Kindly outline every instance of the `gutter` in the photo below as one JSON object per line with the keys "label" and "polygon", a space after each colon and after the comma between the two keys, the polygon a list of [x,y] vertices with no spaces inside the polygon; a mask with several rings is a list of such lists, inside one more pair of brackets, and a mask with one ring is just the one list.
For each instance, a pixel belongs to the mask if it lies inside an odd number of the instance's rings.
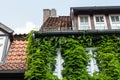
{"label": "gutter", "polygon": [[36,32],[34,32],[33,35],[33,39],[36,38],[47,36],[63,36],[74,35],[78,36],[76,35],[84,35],[82,34],[91,35],[109,35],[116,34],[120,34],[120,29],[108,29],[110,30],[107,29],[105,30],[49,30],[41,31],[43,30]]}
{"label": "gutter", "polygon": [[26,70],[0,70],[0,74],[3,73],[25,73]]}

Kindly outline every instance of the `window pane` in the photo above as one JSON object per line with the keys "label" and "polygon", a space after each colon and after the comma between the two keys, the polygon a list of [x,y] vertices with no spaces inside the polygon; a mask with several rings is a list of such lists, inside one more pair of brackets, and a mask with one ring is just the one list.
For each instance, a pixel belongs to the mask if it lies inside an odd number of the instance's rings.
{"label": "window pane", "polygon": [[104,20],[103,16],[96,16],[96,22],[104,22]]}
{"label": "window pane", "polygon": [[88,17],[86,16],[82,16],[84,17],[80,17],[80,22],[88,22]]}
{"label": "window pane", "polygon": [[114,22],[115,22],[115,20],[114,16],[111,16],[111,21]]}
{"label": "window pane", "polygon": [[85,22],[88,22],[88,17],[86,15],[85,20]]}
{"label": "window pane", "polygon": [[99,22],[99,17],[96,17],[96,22]]}
{"label": "window pane", "polygon": [[103,16],[100,16],[100,22],[104,22],[104,20]]}
{"label": "window pane", "polygon": [[115,16],[116,22],[119,22],[120,20],[119,21],[119,16]]}
{"label": "window pane", "polygon": [[80,17],[80,22],[84,22],[84,21],[83,17]]}

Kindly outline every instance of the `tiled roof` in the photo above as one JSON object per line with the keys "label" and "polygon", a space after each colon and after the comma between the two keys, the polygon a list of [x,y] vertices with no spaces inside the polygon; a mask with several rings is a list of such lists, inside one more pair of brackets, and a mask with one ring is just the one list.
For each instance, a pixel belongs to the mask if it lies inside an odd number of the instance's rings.
{"label": "tiled roof", "polygon": [[72,25],[71,26],[71,21],[70,16],[60,16],[58,17],[49,17],[43,24],[40,30],[70,30]]}
{"label": "tiled roof", "polygon": [[0,71],[7,71],[10,70],[8,71],[12,70],[10,71],[15,70],[26,70],[27,68],[26,60],[27,56],[26,52],[27,42],[26,40],[14,40],[11,45],[7,58],[7,59],[5,63],[6,64],[0,64]]}

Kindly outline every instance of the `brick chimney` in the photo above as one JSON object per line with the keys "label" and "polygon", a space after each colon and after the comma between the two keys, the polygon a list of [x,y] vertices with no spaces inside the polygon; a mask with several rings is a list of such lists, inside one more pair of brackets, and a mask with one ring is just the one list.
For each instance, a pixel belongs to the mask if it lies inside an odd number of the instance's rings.
{"label": "brick chimney", "polygon": [[46,18],[52,17],[56,17],[56,10],[54,9],[49,10],[51,9],[43,9],[43,22],[44,22],[48,19]]}
{"label": "brick chimney", "polygon": [[57,10],[53,9],[51,11],[51,17],[56,17],[56,11]]}

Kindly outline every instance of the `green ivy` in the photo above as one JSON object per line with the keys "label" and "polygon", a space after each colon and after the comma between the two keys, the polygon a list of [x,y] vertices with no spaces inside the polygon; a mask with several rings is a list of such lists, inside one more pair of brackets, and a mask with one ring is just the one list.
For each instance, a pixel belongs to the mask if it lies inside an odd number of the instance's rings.
{"label": "green ivy", "polygon": [[79,40],[77,40],[73,38],[66,38],[64,42],[64,45],[62,45],[63,52],[62,56],[63,54],[64,61],[63,65],[64,69],[62,73],[63,75],[63,80],[89,80],[88,78],[88,74],[86,66],[87,66],[88,62],[88,55],[86,53],[85,48],[84,48],[80,45]]}
{"label": "green ivy", "polygon": [[[34,41],[33,42],[32,36],[33,32],[32,31],[29,35],[28,40],[28,44],[27,49],[28,57],[27,61],[28,65],[28,69],[25,74],[25,79],[30,80],[58,80],[58,77],[53,74],[53,72],[55,68],[56,60],[55,62],[56,53],[56,49],[59,48],[61,49],[62,55],[62,56],[64,60],[63,66],[64,68],[62,72],[63,78],[63,80],[120,80],[120,39],[117,35],[103,35],[105,36],[98,35],[100,36],[88,35],[86,34],[74,36],[75,35],[63,36],[50,36],[52,37],[46,36],[42,36],[39,38],[34,39]],[[93,76],[90,76],[87,71],[88,60],[90,57],[86,52],[86,47],[96,47],[97,49],[97,54],[95,58],[96,58],[98,67],[99,68],[99,72],[95,72]]]}
{"label": "green ivy", "polygon": [[100,71],[99,72],[100,74],[98,75],[102,75],[101,74],[105,77],[104,78],[108,77],[106,78],[110,78],[106,80],[120,80],[120,59],[119,61],[120,49],[119,51],[120,45],[119,46],[120,42],[119,44],[120,40],[120,39],[119,37],[111,36],[102,36],[102,39],[98,46],[98,51],[96,59],[97,59],[98,66]]}
{"label": "green ivy", "polygon": [[47,38],[35,39],[35,41],[32,41],[31,36],[33,35],[31,34],[29,38],[31,40],[28,40],[28,49],[27,47],[28,57],[27,61],[28,63],[28,69],[25,74],[25,79],[30,80],[58,80],[57,76],[53,75],[53,69],[52,71],[54,64],[55,66],[56,61],[55,63],[55,57],[53,51],[54,53],[54,48],[51,41]]}

